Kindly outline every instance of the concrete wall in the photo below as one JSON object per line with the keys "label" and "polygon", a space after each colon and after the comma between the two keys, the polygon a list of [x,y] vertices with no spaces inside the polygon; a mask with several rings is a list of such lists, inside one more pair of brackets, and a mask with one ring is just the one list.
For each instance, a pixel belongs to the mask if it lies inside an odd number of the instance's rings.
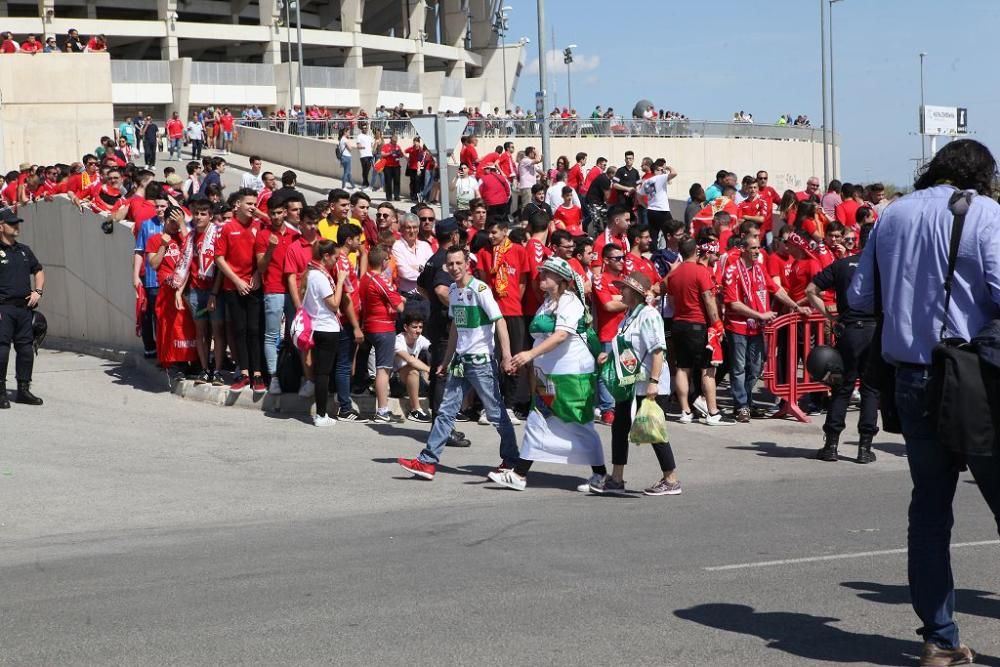
{"label": "concrete wall", "polygon": [[95,149],[101,136],[112,132],[113,127],[111,74],[109,56],[105,53],[96,54],[8,54],[0,59],[0,163],[7,169],[15,168],[22,162],[41,164],[72,161]]}
{"label": "concrete wall", "polygon": [[[323,176],[340,178],[342,174],[341,166],[335,155],[335,142],[298,136],[246,127],[240,127],[233,148],[234,152],[243,155],[257,155],[266,161],[276,163],[292,169]],[[361,175],[360,158],[355,149],[352,162],[352,173],[354,181],[360,183]]]}
{"label": "concrete wall", "polygon": [[119,222],[110,236],[101,231],[101,218],[88,211],[82,212],[62,197],[50,202],[40,202],[20,207],[18,213],[25,221],[21,226],[21,241],[31,246],[44,268],[46,280],[45,293],[39,309],[47,318],[50,335],[85,345],[142,353],[141,339],[135,336],[135,293],[132,284],[132,259],[135,242],[129,225]]}

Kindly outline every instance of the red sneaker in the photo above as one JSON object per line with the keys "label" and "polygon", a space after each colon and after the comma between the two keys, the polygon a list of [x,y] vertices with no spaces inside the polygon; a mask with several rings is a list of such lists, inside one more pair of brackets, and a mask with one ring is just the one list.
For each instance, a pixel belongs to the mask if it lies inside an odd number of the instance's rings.
{"label": "red sneaker", "polygon": [[253,392],[258,393],[265,393],[267,388],[261,376],[255,376],[253,379],[252,386]]}
{"label": "red sneaker", "polygon": [[408,459],[400,458],[396,460],[403,469],[418,477],[428,480],[433,480],[435,475],[436,465],[424,463],[417,459]]}
{"label": "red sneaker", "polygon": [[241,391],[249,386],[250,386],[250,377],[242,375],[230,385],[230,391]]}
{"label": "red sneaker", "polygon": [[601,413],[600,422],[605,425],[609,426],[613,424],[614,420],[615,414],[613,410],[606,410]]}

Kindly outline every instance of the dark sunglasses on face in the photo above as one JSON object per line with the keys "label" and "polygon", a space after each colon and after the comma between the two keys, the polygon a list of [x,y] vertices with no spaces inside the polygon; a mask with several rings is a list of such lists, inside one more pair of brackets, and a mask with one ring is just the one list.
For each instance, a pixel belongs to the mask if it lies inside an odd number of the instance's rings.
{"label": "dark sunglasses on face", "polygon": [[390,214],[384,213],[377,213],[375,218],[382,219],[387,219],[391,217]]}
{"label": "dark sunglasses on face", "polygon": [[622,255],[623,256],[619,256],[607,257],[608,261],[616,262],[620,262],[624,260],[624,256]]}
{"label": "dark sunglasses on face", "polygon": [[424,221],[429,221],[433,222],[436,218],[433,216],[429,216],[427,217],[419,217],[419,220],[423,222]]}

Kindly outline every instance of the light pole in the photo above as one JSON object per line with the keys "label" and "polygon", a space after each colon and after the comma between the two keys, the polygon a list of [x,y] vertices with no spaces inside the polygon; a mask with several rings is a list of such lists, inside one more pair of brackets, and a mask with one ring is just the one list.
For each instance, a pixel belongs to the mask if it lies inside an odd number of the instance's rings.
{"label": "light pole", "polygon": [[[284,22],[286,30],[286,39],[288,70],[288,112],[290,116],[293,112],[294,101],[293,92],[293,82],[292,59],[291,41],[290,0],[284,0],[285,19]],[[285,119],[289,128],[292,119],[289,117]]]}
{"label": "light pole", "polygon": [[827,94],[826,73],[826,39],[825,16],[825,4],[824,0],[819,0],[820,18],[821,48],[821,64],[822,130],[823,156],[823,188],[827,187],[829,180],[829,171],[827,129]]}
{"label": "light pole", "polygon": [[505,45],[505,36],[509,26],[509,13],[514,9],[510,6],[503,6],[496,11],[492,28],[494,33],[501,39],[501,50],[503,71],[504,91],[504,99],[502,112],[505,113],[509,105],[509,98],[507,82],[506,54]]}
{"label": "light pole", "polygon": [[545,88],[546,76],[545,28],[544,13],[544,0],[537,0],[537,14],[539,73],[539,89],[536,99],[536,113],[541,129],[542,156],[544,169],[547,173],[551,165],[550,157],[550,131],[545,117],[546,101],[546,92]]}
{"label": "light pole", "polygon": [[924,81],[924,62],[925,58],[928,54],[925,52],[919,52],[920,68],[920,123],[921,153],[921,168],[926,162],[925,137],[925,120]]}
{"label": "light pole", "polygon": [[573,110],[571,88],[571,65],[574,61],[573,56],[573,49],[577,48],[577,44],[571,44],[565,48],[563,52],[564,58],[564,62],[567,67],[567,81],[568,103],[570,111],[571,113]]}
{"label": "light pole", "polygon": [[837,178],[838,174],[838,168],[836,134],[835,109],[834,63],[833,6],[837,3],[844,0],[829,0],[830,13],[829,20],[829,32],[830,44],[829,48],[830,66],[830,112],[832,148],[832,172],[833,178]]}
{"label": "light pole", "polygon": [[[299,65],[298,72],[298,84],[300,96],[300,107],[302,114],[302,121],[299,125],[299,135],[306,135],[306,125],[305,121],[306,115],[306,106],[304,94],[304,86],[302,72],[303,64],[303,50],[300,6],[301,8],[301,0],[294,0],[295,3],[296,13],[298,51],[298,61]],[[291,87],[291,80],[289,84]]]}

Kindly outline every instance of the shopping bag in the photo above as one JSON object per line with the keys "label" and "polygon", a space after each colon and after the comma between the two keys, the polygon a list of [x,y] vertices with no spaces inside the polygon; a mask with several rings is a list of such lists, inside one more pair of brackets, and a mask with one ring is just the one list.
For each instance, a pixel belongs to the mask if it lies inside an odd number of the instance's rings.
{"label": "shopping bag", "polygon": [[665,414],[655,400],[647,399],[642,401],[633,421],[628,440],[636,444],[669,443]]}
{"label": "shopping bag", "polygon": [[635,384],[638,379],[641,364],[634,351],[633,347],[621,334],[611,341],[611,349],[605,362],[601,366],[599,372],[599,378],[616,403],[631,400],[635,394]]}
{"label": "shopping bag", "polygon": [[373,168],[376,173],[382,173],[385,167],[385,159],[379,159],[374,163]]}

